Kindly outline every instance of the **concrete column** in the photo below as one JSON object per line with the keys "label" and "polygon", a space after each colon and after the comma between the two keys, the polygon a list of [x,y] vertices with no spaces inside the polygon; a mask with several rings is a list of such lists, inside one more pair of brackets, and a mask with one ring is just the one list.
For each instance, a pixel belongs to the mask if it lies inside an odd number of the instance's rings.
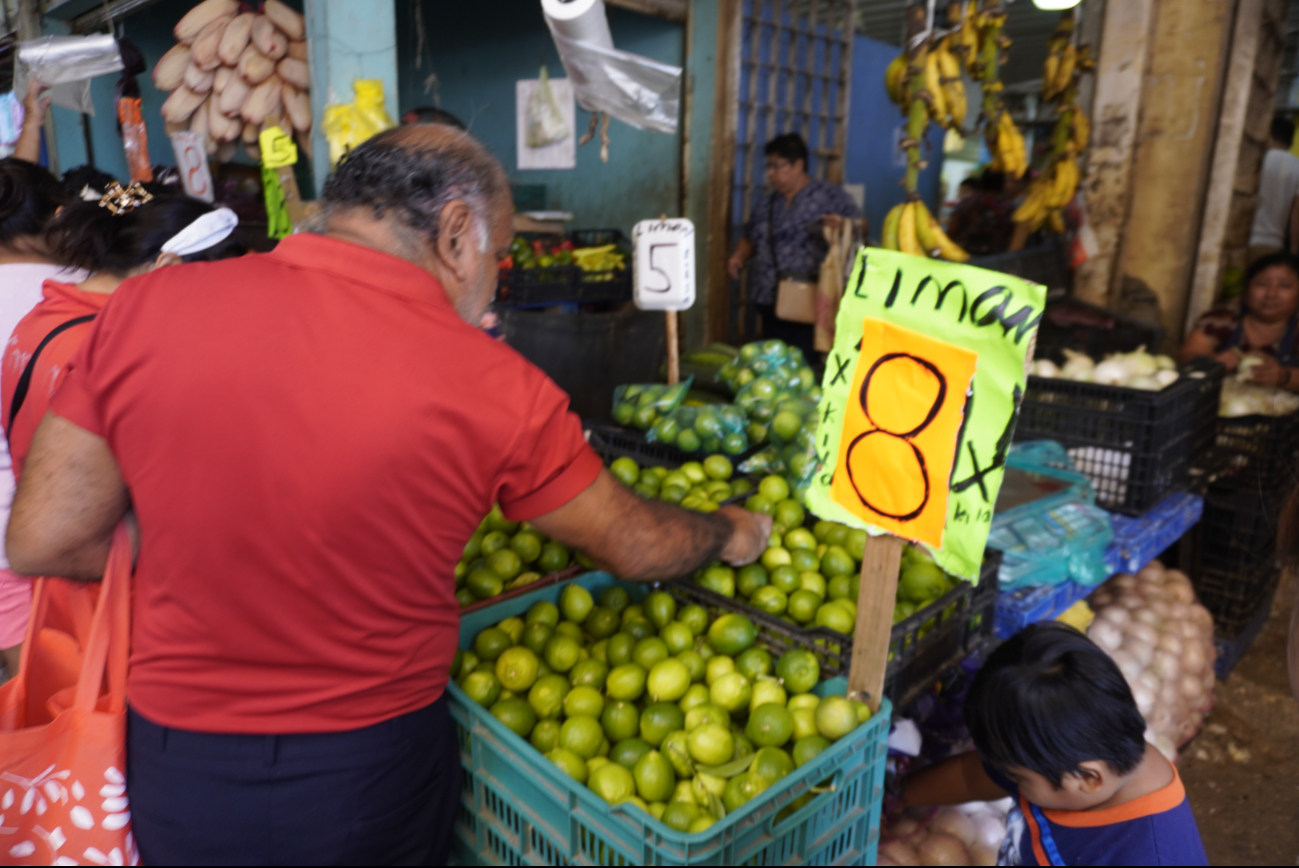
{"label": "concrete column", "polygon": [[311,87],[312,114],[315,125],[313,132],[313,171],[318,194],[329,171],[328,145],[321,128],[325,105],[350,102],[354,99],[353,81],[360,79],[377,79],[383,81],[386,107],[390,116],[397,120],[398,76],[396,37],[395,2],[363,3],[353,0],[305,0]]}

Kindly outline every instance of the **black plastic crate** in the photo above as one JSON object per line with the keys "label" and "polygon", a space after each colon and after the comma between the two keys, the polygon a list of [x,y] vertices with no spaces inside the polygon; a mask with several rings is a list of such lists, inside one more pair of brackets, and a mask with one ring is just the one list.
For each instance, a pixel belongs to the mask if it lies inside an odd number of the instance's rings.
{"label": "black plastic crate", "polygon": [[1079,471],[1093,484],[1099,506],[1129,515],[1139,515],[1158,504],[1167,494],[1188,487],[1193,458],[1213,443],[1224,368],[1215,362],[1201,359],[1182,367],[1180,380],[1158,392],[1058,379],[1030,376],[1014,435],[1016,441],[1053,439],[1065,446]]}
{"label": "black plastic crate", "polygon": [[[502,269],[499,274],[498,301],[503,307],[540,307],[567,304],[619,303],[632,300],[632,292],[629,243],[620,231],[615,229],[574,230],[566,236],[577,247],[593,247],[616,243],[627,256],[627,267],[622,270],[587,272],[575,265],[558,265],[542,269]],[[556,238],[552,236],[523,233],[525,238]]]}
{"label": "black plastic crate", "polygon": [[970,258],[969,264],[993,271],[1016,276],[1045,286],[1050,290],[1060,290],[1069,287],[1072,282],[1068,265],[1066,248],[1057,238],[1049,238],[1042,243],[1019,250]]}
{"label": "black plastic crate", "polygon": [[1214,644],[1217,654],[1214,667],[1216,676],[1221,680],[1226,680],[1260,634],[1270,617],[1275,593],[1275,587],[1262,599],[1237,634],[1227,635],[1215,628]]}
{"label": "black plastic crate", "polygon": [[1286,489],[1241,487],[1234,484],[1219,483],[1210,486],[1204,497],[1203,513],[1195,532],[1197,562],[1228,567],[1236,564],[1269,560],[1274,556],[1277,526],[1284,503]]}
{"label": "black plastic crate", "polygon": [[1049,301],[1038,330],[1036,341],[1036,358],[1050,357],[1061,362],[1065,348],[1085,353],[1095,360],[1116,352],[1131,352],[1142,346],[1151,352],[1158,352],[1162,343],[1164,331],[1162,327],[1129,317],[1071,297],[1067,297],[1053,303]]}
{"label": "black plastic crate", "polygon": [[[993,636],[1001,551],[987,549],[976,588],[964,581],[924,609],[893,625],[891,632],[884,694],[897,706],[928,687],[943,669],[965,656]],[[687,578],[677,583],[693,601],[745,614],[757,624],[817,640],[818,647],[832,647],[847,660],[851,657],[852,637],[821,627],[799,627],[738,599],[728,598],[699,586]]]}
{"label": "black plastic crate", "polygon": [[1279,487],[1292,486],[1296,480],[1299,451],[1299,411],[1283,416],[1254,415],[1230,418],[1218,418],[1216,424],[1216,451],[1226,455],[1226,468],[1220,475],[1220,480],[1243,487]]}
{"label": "black plastic crate", "polygon": [[1279,580],[1279,567],[1273,559],[1239,561],[1234,564],[1217,564],[1207,561],[1198,562],[1191,580],[1198,598],[1214,618],[1215,634],[1228,638],[1241,636],[1262,603],[1274,594]]}

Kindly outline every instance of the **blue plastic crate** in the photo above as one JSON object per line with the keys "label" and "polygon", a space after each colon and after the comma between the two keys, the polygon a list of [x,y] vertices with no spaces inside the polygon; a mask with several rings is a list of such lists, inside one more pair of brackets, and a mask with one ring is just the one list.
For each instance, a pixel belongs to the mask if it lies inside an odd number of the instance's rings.
{"label": "blue plastic crate", "polygon": [[997,602],[994,632],[999,639],[1007,639],[1030,624],[1053,618],[1077,601],[1089,595],[1095,587],[1079,585],[1070,580],[1056,584],[1016,589],[1000,595]]}
{"label": "blue plastic crate", "polygon": [[[465,778],[452,853],[459,864],[730,865],[874,865],[877,849],[891,706],[886,699],[873,718],[710,829],[693,835],[674,831],[631,805],[612,807],[557,768],[453,684],[449,688],[451,714],[456,724]],[[557,603],[563,586],[552,586],[461,618],[460,647],[467,648],[480,630],[512,615],[521,615],[539,599]],[[606,573],[590,573],[573,580],[595,594],[618,582]],[[781,819],[779,813],[803,793],[828,786],[804,806]],[[847,682],[838,677],[816,686],[819,695],[845,692]],[[643,586],[624,584],[635,597],[643,593]]]}
{"label": "blue plastic crate", "polygon": [[1215,628],[1214,645],[1217,653],[1214,666],[1216,677],[1221,680],[1227,679],[1261,632],[1270,616],[1276,590],[1275,585],[1263,598],[1238,635],[1233,638],[1228,638]]}

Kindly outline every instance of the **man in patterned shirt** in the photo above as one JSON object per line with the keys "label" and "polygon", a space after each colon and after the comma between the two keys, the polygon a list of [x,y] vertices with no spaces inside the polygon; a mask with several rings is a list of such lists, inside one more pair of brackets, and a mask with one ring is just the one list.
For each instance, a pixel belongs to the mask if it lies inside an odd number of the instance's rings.
{"label": "man in patterned shirt", "polygon": [[813,325],[780,321],[775,314],[777,285],[782,278],[816,282],[820,266],[829,250],[822,229],[826,224],[836,229],[843,218],[858,220],[863,237],[867,228],[860,210],[841,186],[808,176],[808,147],[800,135],[788,132],[769,141],[764,148],[769,191],[755,202],[741,239],[727,265],[731,279],[738,279],[745,264],[749,263],[748,297],[761,317],[763,336],[779,338],[802,348],[810,359],[813,351]]}

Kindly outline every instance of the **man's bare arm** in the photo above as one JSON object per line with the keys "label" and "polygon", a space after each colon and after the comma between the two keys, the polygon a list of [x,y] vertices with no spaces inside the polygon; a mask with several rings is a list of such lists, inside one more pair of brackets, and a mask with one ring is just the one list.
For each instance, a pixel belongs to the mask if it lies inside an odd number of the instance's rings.
{"label": "man's bare arm", "polygon": [[30,576],[57,576],[86,581],[101,579],[116,526],[130,508],[130,497],[117,463],[103,439],[52,413],[47,413],[37,430],[17,491],[5,540],[12,570]]}
{"label": "man's bare arm", "polygon": [[763,553],[771,528],[771,517],[728,507],[711,514],[697,514],[667,503],[639,498],[604,469],[594,483],[567,504],[531,521],[535,526],[550,537],[579,550],[599,566],[624,579],[640,581],[668,580],[688,574],[718,557],[735,565],[751,562]]}

